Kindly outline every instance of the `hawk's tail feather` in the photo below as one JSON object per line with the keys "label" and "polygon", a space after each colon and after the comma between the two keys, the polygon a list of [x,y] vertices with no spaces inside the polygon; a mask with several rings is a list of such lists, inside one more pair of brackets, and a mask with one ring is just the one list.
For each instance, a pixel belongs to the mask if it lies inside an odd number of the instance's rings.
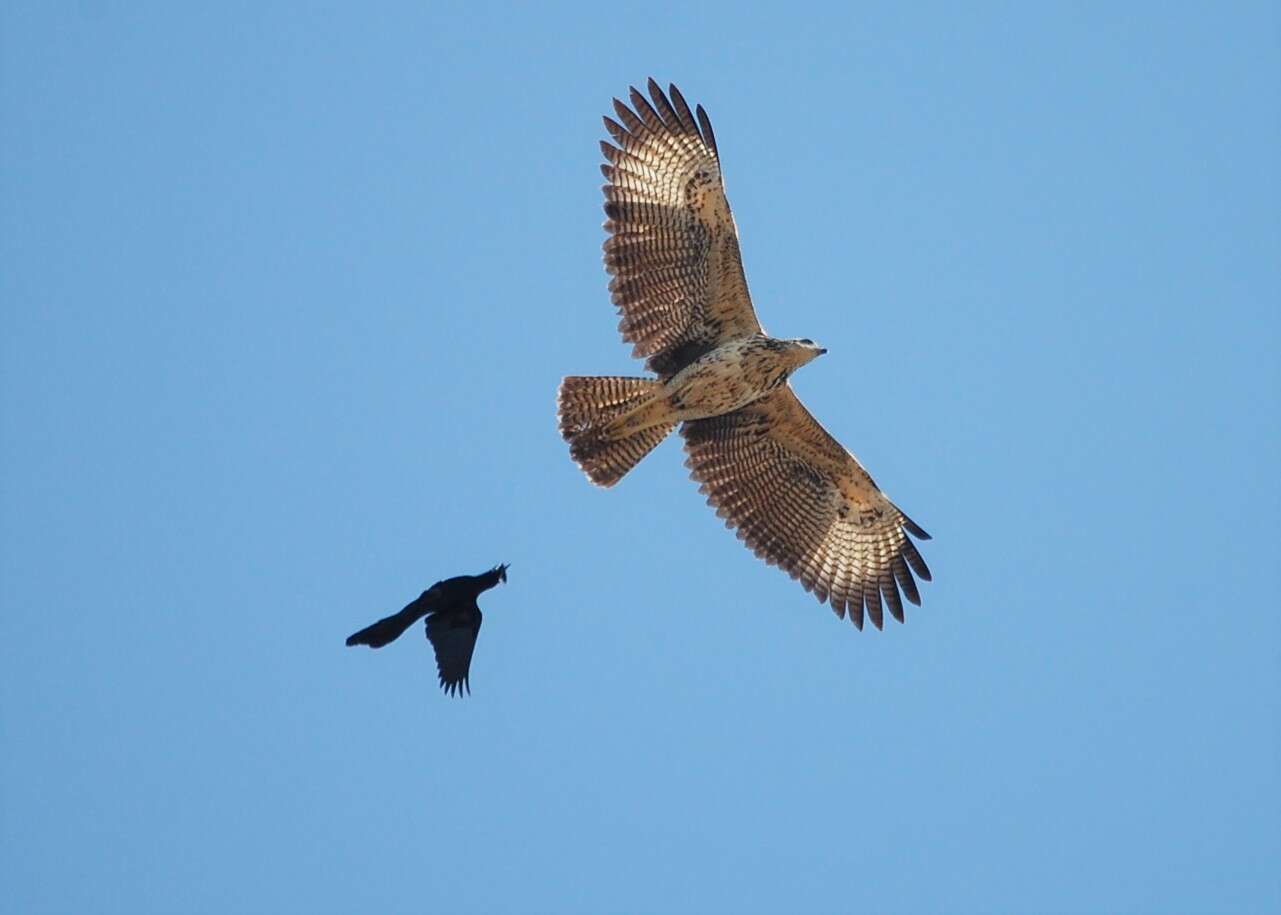
{"label": "hawk's tail feather", "polygon": [[558,420],[561,434],[570,445],[571,456],[593,482],[605,487],[614,485],[674,429],[677,420],[661,418],[631,434],[618,435],[619,424],[613,421],[653,404],[662,388],[661,382],[651,379],[613,376],[595,377],[569,376],[563,379],[558,394]]}

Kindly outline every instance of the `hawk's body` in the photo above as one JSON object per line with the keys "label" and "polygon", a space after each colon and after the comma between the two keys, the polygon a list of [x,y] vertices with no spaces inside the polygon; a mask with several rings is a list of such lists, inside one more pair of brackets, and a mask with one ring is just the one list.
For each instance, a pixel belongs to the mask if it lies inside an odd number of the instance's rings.
{"label": "hawk's body", "polygon": [[783,384],[793,370],[823,352],[809,341],[785,341],[772,339],[761,333],[729,340],[685,367],[664,384],[679,420],[702,419],[731,412],[749,404]]}
{"label": "hawk's body", "polygon": [[749,337],[731,340],[706,353],[651,390],[654,396],[641,406],[615,418],[603,428],[607,442],[650,428],[673,425],[678,421],[701,419],[722,415],[748,405],[784,383],[792,370],[823,352],[809,341],[785,341],[756,334]]}
{"label": "hawk's body", "polygon": [[632,88],[632,109],[615,99],[620,123],[606,117],[605,124],[618,146],[603,142],[608,241],[604,246],[612,296],[622,316],[619,329],[658,378],[566,377],[559,392],[560,427],[574,458],[596,484],[612,486],[681,422],[692,475],[717,511],[759,557],[782,568],[861,629],[865,607],[875,626],[882,626],[882,601],[896,618],[903,619],[900,591],[916,604],[920,599],[911,571],[929,581],[930,572],[908,536],[929,537],[892,504],[858,462],[804,409],[787,382],[790,373],[825,351],[808,341],[767,337],[755,316],[742,267],[737,232],[723,188],[714,134],[701,106],[694,115],[674,85],[669,98],[651,79],[649,100]]}

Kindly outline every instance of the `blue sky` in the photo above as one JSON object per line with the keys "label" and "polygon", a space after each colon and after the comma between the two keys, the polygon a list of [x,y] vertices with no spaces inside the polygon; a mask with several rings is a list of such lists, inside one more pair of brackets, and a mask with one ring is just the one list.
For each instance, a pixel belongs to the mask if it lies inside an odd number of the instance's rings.
{"label": "blue sky", "polygon": [[[221,6],[7,3],[0,15],[0,672],[0,883],[14,912],[1260,911],[1281,908],[1281,628],[1277,610],[1281,259],[1281,20],[1274,4],[757,7],[712,3],[691,7]],[[653,74],[711,113],[758,311],[771,333],[812,337],[831,352],[795,376],[797,393],[934,539],[923,550],[936,578],[904,624],[859,633],[742,547],[701,501],[673,438],[611,492],[589,486],[555,432],[554,391],[562,374],[640,373],[618,336],[600,262],[599,121],[611,98]],[[344,637],[447,575],[478,571],[510,561],[510,584],[490,593],[467,701],[444,698],[419,630],[381,652],[343,648]]]}

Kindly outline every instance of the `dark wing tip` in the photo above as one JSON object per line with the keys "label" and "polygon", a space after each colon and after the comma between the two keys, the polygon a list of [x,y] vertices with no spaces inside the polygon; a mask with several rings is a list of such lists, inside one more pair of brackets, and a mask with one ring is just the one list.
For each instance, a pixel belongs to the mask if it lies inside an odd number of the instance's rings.
{"label": "dark wing tip", "polygon": [[932,581],[932,576],[925,561],[909,538],[904,538],[900,548],[901,554],[920,578],[925,581]]}
{"label": "dark wing tip", "polygon": [[884,600],[892,616],[901,623],[905,621],[902,599],[891,569],[882,569],[882,576],[880,580],[880,589]]}
{"label": "dark wing tip", "polygon": [[719,153],[715,137],[710,120],[707,115],[701,103],[696,109],[696,115],[705,141],[711,149],[714,154],[719,158]]}
{"label": "dark wing tip", "polygon": [[868,616],[875,620],[883,620],[883,611],[879,589],[874,582],[863,581],[862,603],[867,609]]}
{"label": "dark wing tip", "polygon": [[[626,146],[631,136],[628,130],[622,126],[619,122],[608,116],[603,116],[602,119],[605,128],[612,138],[621,146]],[[617,99],[614,100],[616,106],[621,106]]]}
{"label": "dark wing tip", "polygon": [[686,131],[699,135],[700,140],[706,142],[685,99],[677,86],[672,82],[669,86],[670,98],[678,119]]}
{"label": "dark wing tip", "polygon": [[644,120],[647,120],[647,115],[653,113],[653,109],[649,102],[642,93],[634,87],[629,87],[629,98],[633,111]]}
{"label": "dark wing tip", "polygon": [[854,596],[848,601],[849,620],[854,625],[857,630],[862,631],[864,626],[865,608],[865,602],[862,596]]}
{"label": "dark wing tip", "polygon": [[465,677],[458,680],[449,681],[442,674],[440,677],[440,685],[443,691],[447,695],[461,698],[466,695],[470,695],[469,678]]}
{"label": "dark wing tip", "polygon": [[907,516],[903,514],[902,519],[903,526],[907,531],[920,540],[929,540],[933,538],[929,534]]}
{"label": "dark wing tip", "polygon": [[920,606],[921,602],[918,588],[901,553],[893,559],[892,566],[892,571],[904,596],[913,604]]}

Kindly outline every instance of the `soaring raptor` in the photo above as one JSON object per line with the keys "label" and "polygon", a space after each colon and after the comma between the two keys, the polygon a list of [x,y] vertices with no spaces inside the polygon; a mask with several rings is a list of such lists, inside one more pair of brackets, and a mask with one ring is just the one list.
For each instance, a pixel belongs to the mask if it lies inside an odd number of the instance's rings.
{"label": "soaring raptor", "polygon": [[715,137],[701,105],[693,113],[674,84],[667,95],[651,78],[648,99],[632,87],[629,106],[615,98],[617,119],[603,119],[614,143],[602,142],[607,241],[603,249],[613,302],[621,313],[620,332],[657,377],[564,377],[558,393],[559,426],[574,459],[596,485],[611,487],[680,423],[691,475],[716,511],[760,559],[777,565],[861,630],[865,614],[880,629],[885,605],[898,621],[904,620],[902,596],[920,605],[914,574],[928,581],[931,573],[909,536],[928,540],[930,536],[892,503],[855,458],[818,423],[797,398],[787,380],[791,373],[826,351],[807,339],[778,339],[766,335],[755,314],[742,267],[737,231],[724,191]]}

